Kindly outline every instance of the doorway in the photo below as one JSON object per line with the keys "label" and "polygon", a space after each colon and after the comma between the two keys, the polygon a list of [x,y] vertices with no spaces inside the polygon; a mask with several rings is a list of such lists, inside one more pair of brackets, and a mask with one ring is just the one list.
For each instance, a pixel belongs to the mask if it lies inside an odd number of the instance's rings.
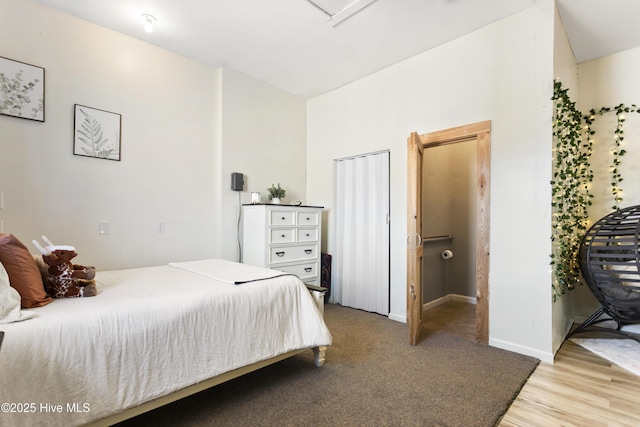
{"label": "doorway", "polygon": [[489,309],[488,277],[489,257],[489,215],[490,135],[491,121],[487,121],[421,135],[414,132],[408,139],[408,203],[407,222],[408,226],[407,247],[407,319],[409,326],[410,343],[414,345],[418,343],[423,324],[423,295],[422,291],[424,240],[423,227],[422,205],[423,197],[423,165],[425,149],[435,147],[466,142],[473,142],[476,148],[476,159],[477,165],[475,181],[476,204],[473,225],[475,241],[475,258],[476,338],[476,342],[488,343],[489,327],[488,321]]}
{"label": "doorway", "polygon": [[475,139],[458,143],[425,147],[423,161],[423,190],[422,203],[423,225],[423,268],[422,295],[424,326],[427,331],[443,331],[475,341],[475,312],[476,294],[475,271],[475,253],[476,237],[475,230],[477,158]]}

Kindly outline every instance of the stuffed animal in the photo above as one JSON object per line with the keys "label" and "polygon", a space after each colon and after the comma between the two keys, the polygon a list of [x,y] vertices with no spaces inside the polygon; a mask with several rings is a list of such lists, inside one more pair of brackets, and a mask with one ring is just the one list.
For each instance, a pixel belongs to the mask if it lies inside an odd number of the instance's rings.
{"label": "stuffed animal", "polygon": [[42,254],[42,258],[48,267],[45,275],[44,282],[45,289],[50,296],[56,298],[88,297],[97,295],[97,289],[95,283],[95,268],[73,264],[69,261],[78,255],[73,246],[54,245],[44,236],[42,236],[43,241],[48,245],[44,248],[35,240],[31,241]]}

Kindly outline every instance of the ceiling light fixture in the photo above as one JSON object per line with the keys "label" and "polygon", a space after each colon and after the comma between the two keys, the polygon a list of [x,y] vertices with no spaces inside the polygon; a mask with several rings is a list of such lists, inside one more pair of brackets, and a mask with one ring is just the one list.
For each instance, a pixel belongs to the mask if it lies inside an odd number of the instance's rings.
{"label": "ceiling light fixture", "polygon": [[152,33],[154,29],[152,25],[156,22],[156,18],[154,16],[147,14],[143,14],[141,15],[144,21],[145,21],[144,28],[147,33]]}

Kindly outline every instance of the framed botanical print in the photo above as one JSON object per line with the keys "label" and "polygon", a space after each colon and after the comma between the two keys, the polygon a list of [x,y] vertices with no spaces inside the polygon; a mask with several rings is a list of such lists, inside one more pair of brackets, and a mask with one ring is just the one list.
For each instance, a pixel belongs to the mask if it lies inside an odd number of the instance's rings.
{"label": "framed botanical print", "polygon": [[45,121],[45,106],[44,102],[45,90],[44,68],[32,65],[6,58],[0,56],[0,114],[10,116],[43,122]]}
{"label": "framed botanical print", "polygon": [[121,114],[114,113],[86,106],[75,104],[74,113],[74,146],[73,151],[75,155],[118,161],[120,160],[121,144]]}

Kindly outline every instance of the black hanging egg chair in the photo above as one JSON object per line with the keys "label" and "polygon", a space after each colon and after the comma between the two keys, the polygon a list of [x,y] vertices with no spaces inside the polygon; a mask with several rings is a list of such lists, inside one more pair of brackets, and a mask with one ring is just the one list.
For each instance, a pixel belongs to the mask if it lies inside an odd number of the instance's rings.
{"label": "black hanging egg chair", "polygon": [[623,325],[640,324],[640,254],[639,249],[640,227],[640,205],[621,209],[609,214],[599,220],[588,230],[581,243],[578,256],[580,268],[584,279],[591,291],[602,306],[568,336],[583,332],[597,323],[613,320],[617,323],[617,329],[597,328],[598,331],[617,334],[640,342],[640,336],[622,331]]}

